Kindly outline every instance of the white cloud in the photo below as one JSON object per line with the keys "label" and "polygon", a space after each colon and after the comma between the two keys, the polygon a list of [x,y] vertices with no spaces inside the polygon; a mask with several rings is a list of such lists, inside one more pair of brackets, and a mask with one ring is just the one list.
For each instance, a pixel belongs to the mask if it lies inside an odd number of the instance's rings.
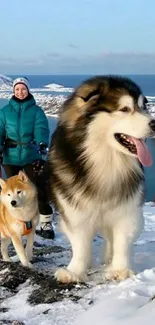
{"label": "white cloud", "polygon": [[60,54],[56,52],[47,53],[44,57],[20,59],[10,58],[0,58],[0,73],[18,74],[20,72],[43,74],[65,74],[69,73],[78,74],[105,74],[109,73],[124,74],[155,74],[155,53],[137,53],[133,52],[115,53],[103,51],[102,53],[95,55],[87,54],[89,55],[78,55],[75,53],[74,55]]}

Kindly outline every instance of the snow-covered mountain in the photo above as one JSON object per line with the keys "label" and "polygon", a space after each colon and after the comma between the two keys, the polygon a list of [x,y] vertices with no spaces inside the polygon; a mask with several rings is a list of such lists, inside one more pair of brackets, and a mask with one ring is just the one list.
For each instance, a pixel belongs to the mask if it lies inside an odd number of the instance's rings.
{"label": "snow-covered mountain", "polygon": [[13,79],[4,75],[0,74],[0,90],[3,90],[1,91],[6,90],[11,90],[13,80],[11,80]]}

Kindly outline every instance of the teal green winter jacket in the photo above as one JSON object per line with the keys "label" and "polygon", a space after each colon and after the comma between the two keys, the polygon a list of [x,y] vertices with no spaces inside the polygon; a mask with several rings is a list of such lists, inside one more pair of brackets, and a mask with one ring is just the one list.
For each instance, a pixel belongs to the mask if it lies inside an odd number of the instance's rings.
{"label": "teal green winter jacket", "polygon": [[38,146],[42,142],[48,146],[49,140],[49,130],[48,121],[44,112],[39,106],[37,106],[33,96],[31,94],[28,100],[23,102],[17,101],[12,97],[7,105],[0,110],[0,150],[2,150],[4,141],[8,138],[18,143],[17,147],[13,148],[8,148],[3,150],[3,164],[15,165],[22,166],[33,162],[36,160],[41,158],[36,146],[31,142],[35,142]]}

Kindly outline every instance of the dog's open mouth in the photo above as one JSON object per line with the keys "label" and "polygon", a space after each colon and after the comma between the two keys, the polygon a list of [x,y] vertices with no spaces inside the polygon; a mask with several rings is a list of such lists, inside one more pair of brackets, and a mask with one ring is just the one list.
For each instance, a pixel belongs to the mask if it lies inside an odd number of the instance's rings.
{"label": "dog's open mouth", "polygon": [[126,148],[132,153],[137,155],[137,150],[136,146],[133,141],[132,138],[122,133],[116,133],[115,136],[116,140],[122,145]]}
{"label": "dog's open mouth", "polygon": [[152,158],[150,153],[143,139],[139,139],[122,133],[116,133],[115,136],[116,140],[123,146],[131,152],[132,154],[137,155],[137,156],[139,160],[144,166],[148,166],[152,165]]}

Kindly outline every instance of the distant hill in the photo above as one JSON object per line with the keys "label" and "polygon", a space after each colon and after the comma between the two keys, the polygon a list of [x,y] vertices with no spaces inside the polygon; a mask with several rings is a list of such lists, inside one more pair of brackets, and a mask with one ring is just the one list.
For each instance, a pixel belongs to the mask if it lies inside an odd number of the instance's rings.
{"label": "distant hill", "polygon": [[4,75],[0,74],[0,90],[11,90],[12,86],[12,82],[13,82],[12,78],[8,77]]}

